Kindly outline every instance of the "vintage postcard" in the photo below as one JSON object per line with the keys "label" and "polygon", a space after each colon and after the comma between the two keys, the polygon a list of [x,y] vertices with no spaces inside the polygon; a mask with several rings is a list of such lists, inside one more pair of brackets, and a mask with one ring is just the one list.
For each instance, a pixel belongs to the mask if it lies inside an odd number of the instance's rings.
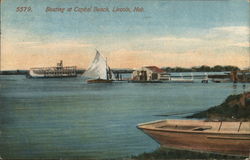
{"label": "vintage postcard", "polygon": [[152,160],[175,159],[242,159],[249,158],[250,152],[250,34],[250,0],[0,0],[1,22],[0,87],[0,159],[21,159],[90,160]]}

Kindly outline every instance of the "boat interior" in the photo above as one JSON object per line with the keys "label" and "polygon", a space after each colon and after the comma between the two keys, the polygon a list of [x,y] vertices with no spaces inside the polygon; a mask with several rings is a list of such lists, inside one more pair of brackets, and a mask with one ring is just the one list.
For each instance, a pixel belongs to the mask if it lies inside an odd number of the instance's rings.
{"label": "boat interior", "polygon": [[174,131],[197,132],[212,132],[231,133],[243,133],[249,134],[250,132],[250,122],[222,122],[224,121],[216,122],[210,122],[202,120],[159,120],[161,121],[156,121],[152,122],[139,124],[138,127],[140,129],[163,130]]}

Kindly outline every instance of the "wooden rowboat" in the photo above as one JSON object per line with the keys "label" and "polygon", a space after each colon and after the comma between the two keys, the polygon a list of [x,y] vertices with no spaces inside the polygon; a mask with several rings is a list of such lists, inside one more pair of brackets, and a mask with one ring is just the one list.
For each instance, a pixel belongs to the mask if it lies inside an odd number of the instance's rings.
{"label": "wooden rowboat", "polygon": [[140,129],[163,146],[170,148],[179,149],[209,152],[231,155],[248,156],[250,151],[250,122],[208,122],[201,120],[162,120],[158,121],[140,124],[136,127]]}

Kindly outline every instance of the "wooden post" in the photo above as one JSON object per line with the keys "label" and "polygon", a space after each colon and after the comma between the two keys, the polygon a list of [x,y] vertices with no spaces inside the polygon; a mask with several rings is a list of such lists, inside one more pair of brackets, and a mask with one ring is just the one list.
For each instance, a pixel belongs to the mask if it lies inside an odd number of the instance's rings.
{"label": "wooden post", "polygon": [[222,125],[222,121],[221,121],[218,131],[220,131]]}
{"label": "wooden post", "polygon": [[242,123],[241,121],[238,129],[238,131],[239,133]]}

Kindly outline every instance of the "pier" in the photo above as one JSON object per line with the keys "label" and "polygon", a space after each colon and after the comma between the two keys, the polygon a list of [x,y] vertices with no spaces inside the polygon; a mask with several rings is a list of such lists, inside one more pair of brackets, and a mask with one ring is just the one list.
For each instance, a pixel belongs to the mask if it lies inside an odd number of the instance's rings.
{"label": "pier", "polygon": [[[243,71],[231,72],[223,72],[219,74],[215,74],[212,72],[207,72],[207,77],[209,79],[221,79],[219,80],[227,79],[234,83],[241,82],[250,82],[250,72],[245,70],[241,70]],[[127,74],[132,74],[134,70],[132,69],[111,69],[115,76],[117,80],[123,80],[125,76],[125,74],[127,78]],[[195,74],[197,72],[193,72],[194,74],[195,75],[186,75],[188,74],[180,75],[176,74],[179,72],[174,72],[175,74],[171,73],[173,72],[169,72],[172,78],[191,78],[193,77],[195,79],[204,79],[206,76],[205,74]],[[0,70],[0,75],[27,75],[29,72],[29,70],[2,70],[1,72]],[[84,69],[78,69],[74,68],[73,70],[75,71],[78,76],[83,74],[86,70]]]}

